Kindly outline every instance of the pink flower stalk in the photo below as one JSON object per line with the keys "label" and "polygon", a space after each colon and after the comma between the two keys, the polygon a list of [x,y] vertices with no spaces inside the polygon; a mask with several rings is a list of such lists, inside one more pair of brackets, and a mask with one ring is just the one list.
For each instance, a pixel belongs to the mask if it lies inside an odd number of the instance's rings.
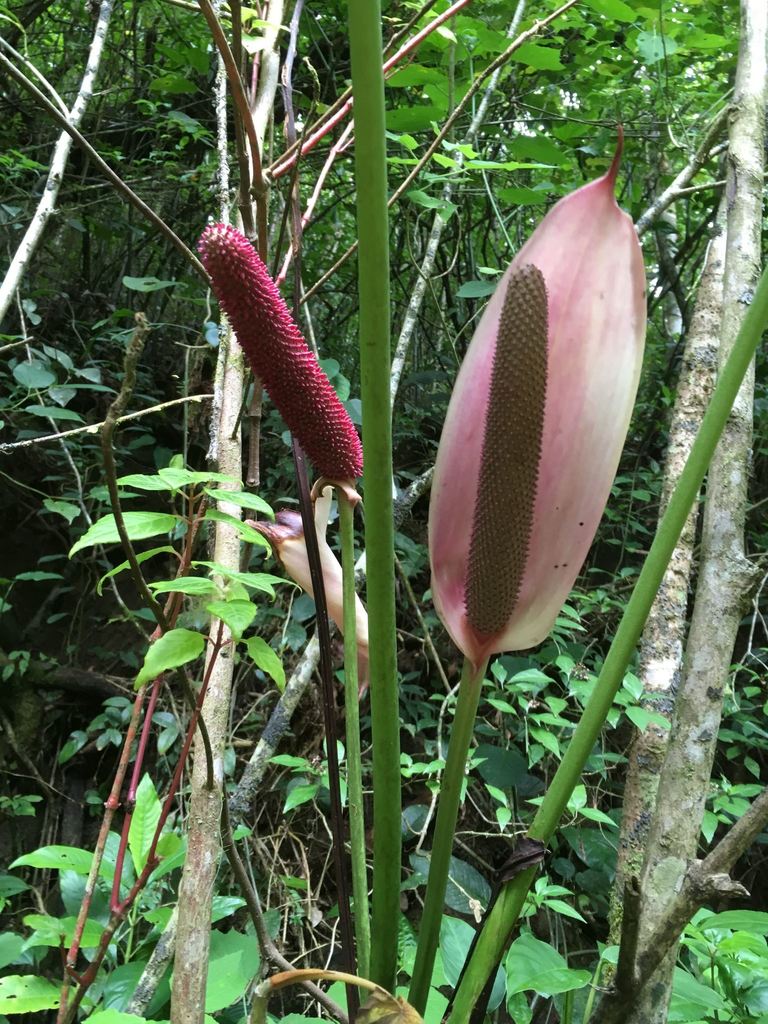
{"label": "pink flower stalk", "polygon": [[[269,540],[277,557],[290,577],[314,599],[309,562],[300,513],[288,510],[277,511],[275,523],[248,520],[247,522]],[[317,521],[325,512],[319,500],[316,504],[316,529],[326,600],[329,616],[343,634],[343,606],[342,567],[325,539],[324,522]],[[368,687],[368,617],[360,598],[356,594],[356,634],[358,654],[359,686],[361,694]]]}
{"label": "pink flower stalk", "polygon": [[548,635],[587,555],[608,498],[629,425],[641,369],[646,321],[645,280],[642,254],[631,219],[618,206],[613,195],[621,150],[621,139],[609,173],[557,202],[506,270],[479,323],[459,373],[450,402],[437,457],[430,505],[429,534],[433,597],[439,615],[458,647],[477,668],[491,653],[532,648]]}
{"label": "pink flower stalk", "polygon": [[206,228],[197,247],[210,277],[216,297],[229,319],[241,346],[255,374],[260,378],[291,432],[295,436],[320,475],[334,481],[354,480],[362,474],[362,445],[351,420],[314,355],[309,348],[258,253],[244,236],[232,226],[217,224]]}

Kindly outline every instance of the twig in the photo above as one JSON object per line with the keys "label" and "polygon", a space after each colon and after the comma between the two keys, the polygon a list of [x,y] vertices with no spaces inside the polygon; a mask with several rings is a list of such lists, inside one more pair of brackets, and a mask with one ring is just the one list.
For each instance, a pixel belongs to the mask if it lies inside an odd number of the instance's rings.
{"label": "twig", "polygon": [[[253,886],[237,849],[233,834],[227,799],[222,802],[222,813],[221,820],[223,849],[242,892],[252,920],[263,959],[270,959],[275,965],[285,971],[290,971],[295,968],[280,952],[270,935],[265,922],[258,894]],[[312,981],[302,981],[302,987],[341,1024],[348,1024],[349,1019],[343,1009]]]}
{"label": "twig", "polygon": [[426,646],[437,670],[446,692],[450,692],[451,688],[438,654],[434,646],[429,629],[421,611],[418,601],[405,571],[399,559],[395,555],[395,565],[409,600],[422,630]]}
{"label": "twig", "polygon": [[681,189],[685,188],[705,163],[716,140],[725,126],[730,110],[730,106],[725,106],[714,117],[705,131],[698,148],[684,168],[680,171],[672,182],[650,205],[637,221],[635,225],[638,235],[642,236],[663,211],[675,201],[681,193]]}
{"label": "twig", "polygon": [[[6,453],[18,449],[71,437],[83,433],[95,434],[104,427],[105,420],[101,422],[80,427],[61,432],[15,442],[0,444],[0,453]],[[115,422],[121,424],[184,403],[205,401],[214,397],[210,394],[188,396],[167,401],[143,410],[120,416]]]}
{"label": "twig", "polygon": [[635,970],[640,926],[641,894],[638,879],[632,876],[627,879],[624,888],[624,896],[622,910],[622,922],[619,954],[615,981],[616,989],[624,994],[632,991],[635,981]]}
{"label": "twig", "polygon": [[[580,0],[568,0],[563,5],[546,17],[538,21],[514,40],[507,49],[488,65],[474,81],[445,122],[431,144],[399,186],[393,192],[388,201],[389,208],[398,200],[431,159],[433,155],[448,135],[456,122],[488,77],[505,64],[517,49],[574,6]],[[302,298],[302,302],[306,301],[331,278],[357,249],[356,241],[318,281],[309,288]]]}
{"label": "twig", "polygon": [[48,99],[4,54],[0,53],[0,67],[28,92],[56,123],[60,125],[88,155],[94,164],[124,198],[160,231],[163,236],[182,254],[206,283],[210,280],[200,260],[175,233],[170,226],[129,187],[103,159],[86,139]]}

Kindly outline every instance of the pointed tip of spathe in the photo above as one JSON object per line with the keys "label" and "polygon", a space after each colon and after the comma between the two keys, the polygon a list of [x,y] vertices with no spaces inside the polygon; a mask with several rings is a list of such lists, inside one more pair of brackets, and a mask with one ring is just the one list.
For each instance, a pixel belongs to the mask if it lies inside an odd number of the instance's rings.
{"label": "pointed tip of spathe", "polygon": [[616,125],[617,136],[616,149],[610,166],[604,178],[604,179],[610,186],[613,191],[615,189],[618,172],[622,157],[624,142],[624,131],[622,123]]}

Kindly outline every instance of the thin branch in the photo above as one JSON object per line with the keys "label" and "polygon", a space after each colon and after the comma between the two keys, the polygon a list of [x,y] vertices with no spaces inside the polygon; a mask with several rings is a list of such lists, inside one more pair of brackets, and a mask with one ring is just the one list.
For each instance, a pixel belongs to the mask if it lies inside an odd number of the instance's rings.
{"label": "thin branch", "polygon": [[116,189],[141,215],[152,223],[161,233],[185,258],[206,283],[210,282],[208,276],[201,262],[197,257],[164,220],[135,193],[103,159],[80,132],[67,119],[57,108],[4,54],[0,53],[0,67],[4,70],[35,99],[38,105],[44,109],[55,122],[61,126],[88,155],[94,164]]}
{"label": "thin branch", "polygon": [[[514,40],[509,47],[485,68],[475,80],[443,124],[438,134],[414,167],[391,195],[388,202],[390,208],[403,194],[428,163],[436,151],[447,137],[456,122],[488,77],[509,61],[515,51],[575,5],[580,0],[568,0],[563,5],[546,17],[538,21]],[[357,250],[357,243],[353,243],[325,274],[307,290],[302,299],[304,303],[323,286]]]}
{"label": "thin branch", "polygon": [[731,108],[725,105],[714,117],[705,131],[696,151],[685,166],[676,176],[670,184],[650,205],[637,221],[635,226],[639,236],[643,235],[657,218],[680,196],[681,192],[691,181],[706,162],[716,141],[724,128]]}
{"label": "thin branch", "polygon": [[[104,427],[105,420],[95,424],[91,424],[61,432],[15,442],[4,443],[0,444],[0,453],[7,453],[17,449],[26,448],[34,445],[56,441],[84,433],[94,434]],[[172,400],[135,412],[121,416],[116,420],[116,424],[120,424],[188,402],[199,402],[214,398],[212,394],[202,394],[182,397]]]}

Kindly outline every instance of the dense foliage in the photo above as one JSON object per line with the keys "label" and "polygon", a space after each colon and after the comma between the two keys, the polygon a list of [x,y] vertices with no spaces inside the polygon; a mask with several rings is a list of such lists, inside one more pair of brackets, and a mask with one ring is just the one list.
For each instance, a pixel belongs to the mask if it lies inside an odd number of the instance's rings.
{"label": "dense foliage", "polygon": [[[68,945],[133,701],[154,623],[126,568],[108,516],[110,508],[98,434],[79,428],[101,423],[123,380],[125,351],[140,311],[151,324],[129,412],[152,410],[119,426],[114,448],[122,496],[154,595],[165,595],[186,545],[193,561],[177,626],[201,639],[216,590],[202,502],[222,483],[206,460],[220,316],[210,295],[183,256],[112,189],[83,151],[73,147],[53,217],[3,324],[0,387],[2,501],[0,756],[0,972],[46,979],[8,996],[0,976],[0,1013],[50,1011],[60,984],[60,944]],[[394,467],[398,499],[432,466],[451,387],[476,319],[502,270],[553,201],[606,170],[620,120],[627,135],[619,201],[636,221],[692,156],[732,87],[738,44],[738,4],[647,0],[583,0],[505,62],[476,136],[466,138],[482,89],[393,207],[391,220],[393,349],[399,335],[436,217],[445,222],[394,405]],[[439,1021],[473,933],[511,846],[553,774],[590,690],[655,529],[668,424],[683,344],[722,190],[723,158],[715,146],[690,187],[643,237],[649,288],[647,357],[631,432],[597,542],[550,639],[533,653],[495,657],[484,685],[447,899],[439,963],[426,1021]],[[214,93],[215,53],[205,21],[190,3],[130,0],[114,8],[96,90],[82,128],[92,145],[191,248],[220,208]],[[659,720],[630,672],[528,903],[490,1004],[504,1021],[581,1020],[596,980],[616,961],[608,924],[627,748],[633,731]],[[290,960],[313,965],[333,960],[337,907],[329,863],[328,784],[317,690],[308,688],[239,828],[271,931]],[[430,846],[429,833],[461,665],[430,604],[424,497],[396,525],[405,860],[400,931],[402,980],[409,974]],[[313,629],[314,603],[287,583],[257,534],[245,529],[242,571],[229,579],[243,614],[225,771],[232,792]],[[480,71],[508,46],[509,2],[474,0],[402,59],[386,83],[390,188],[404,180]],[[736,872],[752,893],[751,911],[700,912],[684,937],[670,1020],[768,1020],[768,908],[758,845]],[[767,780],[762,593],[741,629],[702,837],[702,849],[739,817]],[[185,782],[161,840],[162,860],[116,935],[82,1009],[123,1011],[172,912],[184,853]],[[39,201],[57,128],[14,81],[1,79],[0,248],[9,261]],[[95,11],[67,0],[30,0],[0,8],[1,34],[72,101],[88,54]],[[361,423],[354,254],[301,306],[300,323],[355,424]],[[344,90],[350,77],[344,3],[307,3],[302,13],[291,90],[299,134]],[[244,1020],[243,996],[258,967],[251,925],[238,887],[223,864],[215,897],[207,1011],[223,1024]],[[150,840],[186,732],[190,709],[175,682],[162,690],[130,835],[122,896],[145,866]],[[334,161],[301,247],[301,286],[308,291],[356,240],[351,144]],[[239,495],[250,516],[296,503],[288,436],[276,408],[266,401],[261,428],[259,498]],[[765,550],[765,365],[759,360],[748,550],[755,557]],[[269,259],[276,274],[290,245],[286,220],[292,173],[281,173],[271,183]],[[117,812],[82,947],[92,949],[107,918],[121,819]],[[299,162],[298,186],[304,209],[343,122]],[[275,173],[285,146],[286,95],[279,88],[263,161]],[[244,8],[246,61],[250,68],[263,28],[258,9]],[[385,39],[406,24],[416,5],[391,1],[384,10]],[[167,976],[146,1011],[147,1020],[168,1018]],[[523,29],[555,9],[548,0],[524,4]],[[368,766],[369,713],[362,702],[364,773]],[[245,395],[244,465],[249,460],[250,395]],[[286,995],[284,1011],[309,1012],[304,997]],[[231,199],[236,200],[236,158],[230,145]],[[290,270],[282,293],[292,302],[297,281]],[[408,34],[449,6],[440,0]]]}

